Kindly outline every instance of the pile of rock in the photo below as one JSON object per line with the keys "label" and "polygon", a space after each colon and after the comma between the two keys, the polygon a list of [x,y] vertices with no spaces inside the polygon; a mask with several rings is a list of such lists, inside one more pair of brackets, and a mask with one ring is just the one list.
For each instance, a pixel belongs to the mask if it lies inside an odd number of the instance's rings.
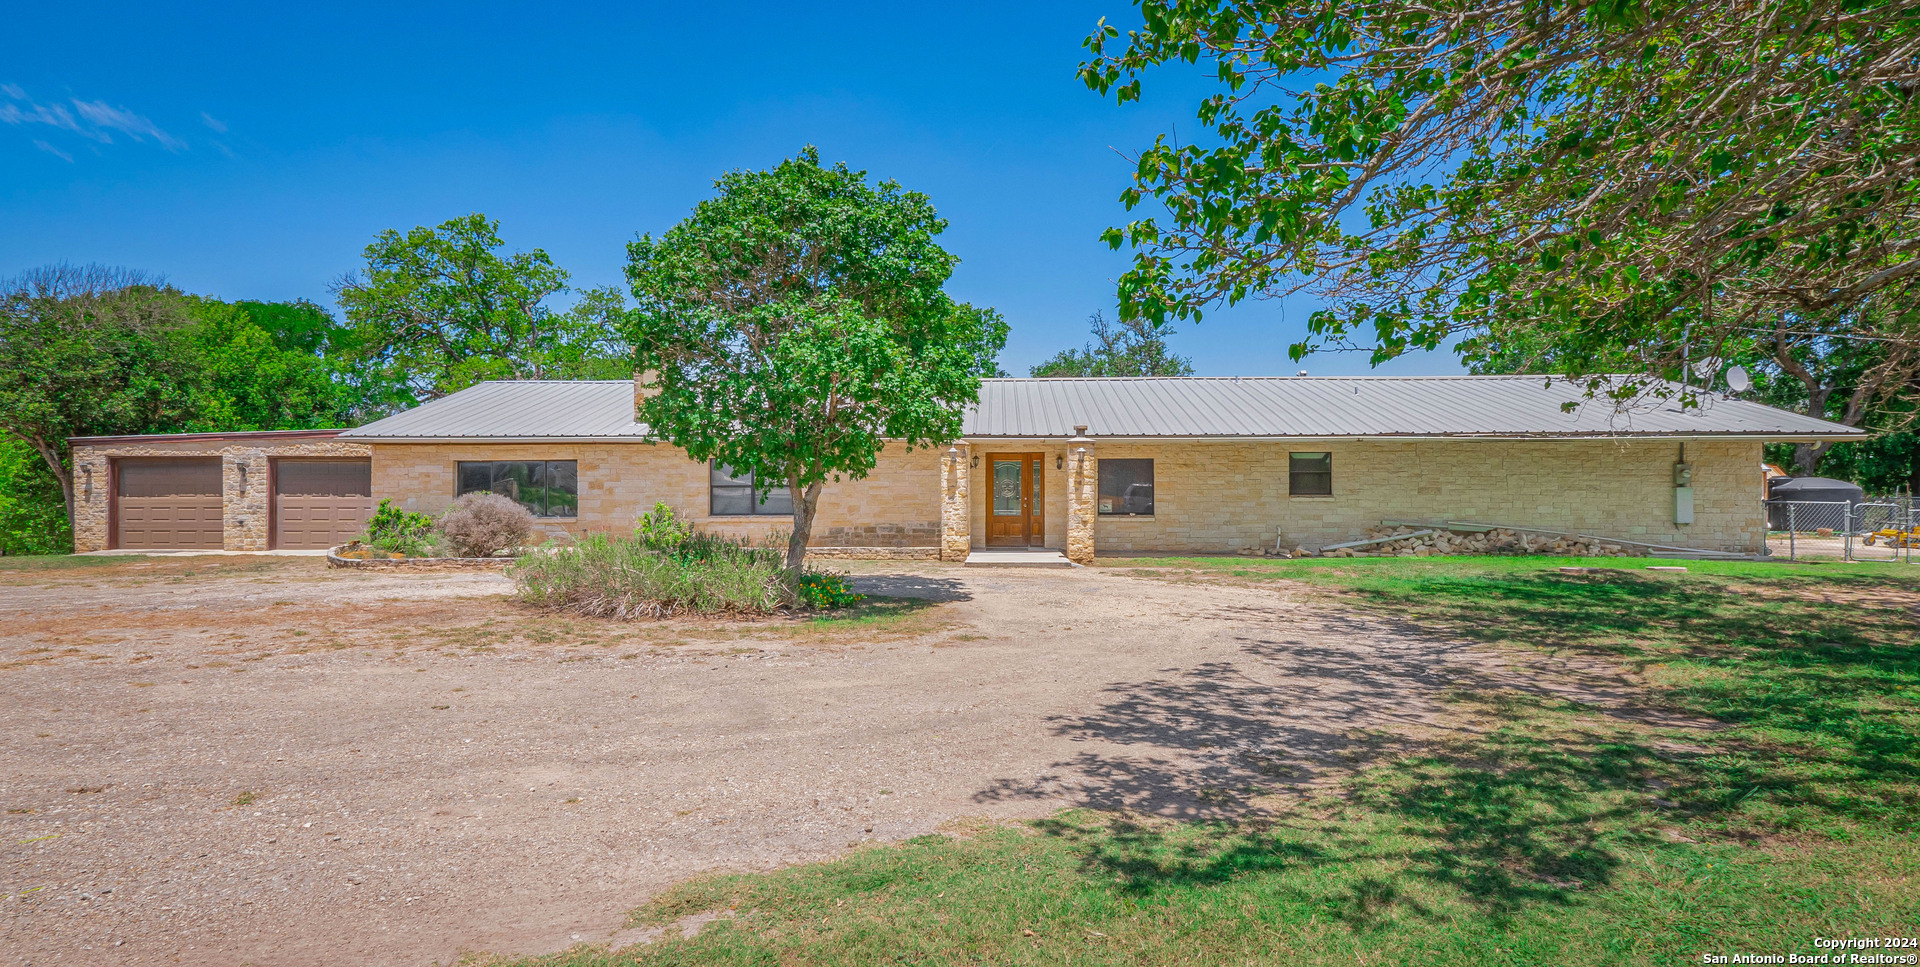
{"label": "pile of rock", "polygon": [[[1420,528],[1404,526],[1369,528],[1364,542],[1348,542],[1351,546],[1332,545],[1322,550],[1317,557],[1378,557],[1456,555],[1634,556],[1644,556],[1643,549],[1596,539],[1533,533],[1506,528],[1483,530],[1456,530],[1444,527]],[[1296,552],[1293,556],[1308,556]]]}

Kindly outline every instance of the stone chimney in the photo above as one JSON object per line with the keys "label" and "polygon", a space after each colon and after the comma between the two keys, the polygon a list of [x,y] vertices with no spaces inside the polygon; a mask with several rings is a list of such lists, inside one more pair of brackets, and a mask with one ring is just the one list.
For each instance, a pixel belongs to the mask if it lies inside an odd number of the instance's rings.
{"label": "stone chimney", "polygon": [[657,370],[648,369],[636,372],[634,376],[634,400],[636,421],[639,421],[639,408],[644,400],[659,393],[658,378]]}

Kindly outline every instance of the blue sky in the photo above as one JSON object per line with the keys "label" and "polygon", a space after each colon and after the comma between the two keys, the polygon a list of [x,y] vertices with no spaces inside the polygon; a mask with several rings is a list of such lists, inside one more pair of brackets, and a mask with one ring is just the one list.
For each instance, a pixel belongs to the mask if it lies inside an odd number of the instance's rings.
{"label": "blue sky", "polygon": [[[331,5],[20,5],[0,43],[0,277],[49,261],[102,262],[158,271],[182,289],[227,298],[330,300],[328,283],[361,264],[360,250],[375,233],[480,211],[499,219],[511,249],[544,248],[583,285],[619,284],[626,240],[673,225],[731,168],[765,168],[810,142],[835,159],[928,194],[951,224],[943,243],[963,260],[949,287],[958,298],[999,308],[1014,328],[1002,365],[1017,374],[1058,349],[1084,342],[1087,314],[1114,306],[1113,281],[1127,261],[1098,240],[1099,231],[1126,218],[1116,199],[1131,169],[1124,157],[1173,124],[1189,129],[1192,105],[1206,88],[1197,74],[1163,76],[1143,104],[1119,107],[1085,89],[1073,75],[1097,18],[1129,23],[1131,8],[1115,3],[915,5],[682,4],[649,6]],[[1299,338],[1309,303],[1262,302],[1215,314],[1172,339],[1205,376],[1293,373],[1285,346]],[[1370,371],[1362,355],[1320,354],[1303,365],[1327,375]],[[1458,372],[1449,355],[1398,360],[1381,371],[1406,374]]]}

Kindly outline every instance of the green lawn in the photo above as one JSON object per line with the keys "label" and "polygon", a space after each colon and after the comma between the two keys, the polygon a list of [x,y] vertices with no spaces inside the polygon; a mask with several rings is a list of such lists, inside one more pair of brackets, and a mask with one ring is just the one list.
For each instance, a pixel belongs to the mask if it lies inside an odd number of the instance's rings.
{"label": "green lawn", "polygon": [[[1687,573],[1646,572],[1647,561],[1515,558],[1262,561],[1182,558],[1118,563],[1144,579],[1288,583],[1346,608],[1492,646],[1598,658],[1642,682],[1629,715],[1513,689],[1458,690],[1447,697],[1466,728],[1398,743],[1315,795],[1268,795],[1263,814],[1231,822],[1180,822],[1075,810],[1035,824],[982,828],[858,851],[838,862],[686,882],[635,912],[640,926],[718,914],[691,939],[669,929],[659,941],[608,954],[585,948],[526,964],[1675,964],[1709,954],[1816,953],[1813,937],[1914,935],[1920,919],[1920,567],[1686,563]],[[1600,575],[1561,575],[1565,564],[1608,566]]]}

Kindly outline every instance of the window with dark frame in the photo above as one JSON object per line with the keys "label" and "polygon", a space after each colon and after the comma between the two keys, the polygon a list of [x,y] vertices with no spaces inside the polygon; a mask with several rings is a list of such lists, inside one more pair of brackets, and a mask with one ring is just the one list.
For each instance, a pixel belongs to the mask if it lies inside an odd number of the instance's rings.
{"label": "window with dark frame", "polygon": [[1152,459],[1103,459],[1098,459],[1098,514],[1105,516],[1151,516],[1154,512],[1154,468]]}
{"label": "window with dark frame", "polygon": [[1331,453],[1320,452],[1316,453],[1290,453],[1289,491],[1292,496],[1331,496],[1333,492]]}
{"label": "window with dark frame", "polygon": [[458,461],[456,496],[477,492],[492,492],[517,501],[536,517],[572,518],[578,516],[577,461]]}
{"label": "window with dark frame", "polygon": [[710,462],[710,513],[715,516],[791,516],[793,511],[791,494],[784,481],[774,485],[770,491],[756,498],[759,488],[753,474],[734,475],[730,469]]}

